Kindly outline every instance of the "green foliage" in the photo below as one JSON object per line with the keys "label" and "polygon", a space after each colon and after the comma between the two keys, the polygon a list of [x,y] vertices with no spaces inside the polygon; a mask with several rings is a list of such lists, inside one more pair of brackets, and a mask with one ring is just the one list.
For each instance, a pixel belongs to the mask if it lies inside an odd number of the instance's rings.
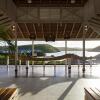
{"label": "green foliage", "polygon": [[7,36],[9,32],[8,31],[4,26],[0,26],[0,38],[8,44],[9,48],[11,51],[14,50],[15,50],[14,42],[8,39],[8,36]]}
{"label": "green foliage", "polygon": [[59,52],[59,50],[55,47],[52,46],[48,44],[38,44],[34,46],[35,50],[39,50],[43,53],[50,53]]}
{"label": "green foliage", "polygon": [[[58,50],[57,48],[52,46],[48,44],[35,44],[34,47],[35,51],[43,53],[50,53],[59,52],[59,48]],[[24,48],[26,50],[32,49],[32,45],[22,45],[24,46],[19,46],[19,49]]]}

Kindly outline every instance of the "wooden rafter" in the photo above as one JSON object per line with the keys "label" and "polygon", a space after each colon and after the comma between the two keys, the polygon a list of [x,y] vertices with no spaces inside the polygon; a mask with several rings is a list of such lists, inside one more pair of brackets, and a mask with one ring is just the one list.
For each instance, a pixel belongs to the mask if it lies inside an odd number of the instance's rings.
{"label": "wooden rafter", "polygon": [[57,39],[58,31],[58,24],[57,22],[57,27],[55,39]]}
{"label": "wooden rafter", "polygon": [[45,40],[44,28],[42,27],[44,27],[43,24],[41,25],[42,29],[43,39]]}
{"label": "wooden rafter", "polygon": [[25,22],[25,27],[29,36],[30,36],[30,33],[28,28]]}
{"label": "wooden rafter", "polygon": [[37,34],[35,24],[33,22],[33,26],[35,33],[34,31],[35,34],[36,39],[37,38]]}
{"label": "wooden rafter", "polygon": [[93,30],[89,37],[90,39],[94,33],[94,32]]}
{"label": "wooden rafter", "polygon": [[98,33],[97,36],[94,38],[99,38],[100,36]]}
{"label": "wooden rafter", "polygon": [[21,29],[18,24],[16,24],[21,34],[22,38],[25,38]]}
{"label": "wooden rafter", "polygon": [[76,38],[77,38],[80,32],[83,27],[82,25],[81,25],[78,32],[77,33]]}
{"label": "wooden rafter", "polygon": [[64,37],[66,29],[66,24],[65,24],[63,34]]}
{"label": "wooden rafter", "polygon": [[70,38],[72,36],[74,27],[75,25],[75,24],[74,22],[70,33]]}

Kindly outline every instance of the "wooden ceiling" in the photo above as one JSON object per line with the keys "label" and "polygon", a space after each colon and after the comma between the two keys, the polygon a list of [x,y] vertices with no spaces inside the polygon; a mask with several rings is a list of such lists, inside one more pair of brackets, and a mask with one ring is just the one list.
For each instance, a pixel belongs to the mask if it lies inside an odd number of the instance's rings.
{"label": "wooden ceiling", "polygon": [[28,0],[13,0],[17,6],[24,7],[30,7],[28,6],[33,7],[80,7],[84,6],[84,4],[88,1],[86,0],[75,0],[75,3],[71,3],[71,0],[32,0],[32,4],[31,2],[29,5]]}
{"label": "wooden ceiling", "polygon": [[[36,23],[32,21],[33,22],[16,22],[16,33],[18,40],[39,40],[52,41],[59,40],[70,39],[70,40],[74,39],[78,40],[78,39],[82,40],[83,36],[83,27],[81,21],[80,23],[76,22],[78,23],[72,22],[53,22],[53,23],[48,20],[50,22],[44,23],[46,22],[39,22],[39,21]],[[81,7],[85,5],[83,4],[85,4],[87,0],[75,0],[75,3],[73,4],[72,5],[71,0],[32,0],[32,3],[30,4],[27,3],[27,0],[14,0],[14,1],[17,6],[24,7],[30,6],[35,7]],[[100,35],[95,32],[94,31],[92,28],[88,27],[88,29],[86,33],[85,34],[85,38],[88,39],[100,39]],[[4,24],[8,26],[9,24],[12,25],[10,22],[11,22],[9,18],[8,20],[8,17],[2,15],[2,13],[0,13],[0,25]],[[15,35],[12,31],[12,26],[9,31],[8,37],[10,40],[15,39]]]}
{"label": "wooden ceiling", "polygon": [[[38,40],[53,41],[57,40],[72,39],[77,39],[75,40],[82,39],[83,37],[83,27],[81,23],[18,23],[17,26],[16,30],[17,29],[16,35],[17,33],[17,38],[20,40]],[[86,33],[85,34],[85,38],[88,39],[98,39],[100,38],[100,34],[99,36],[96,32],[94,32],[89,26],[88,29]],[[13,39],[15,38],[14,34],[10,33],[9,34],[9,39]]]}

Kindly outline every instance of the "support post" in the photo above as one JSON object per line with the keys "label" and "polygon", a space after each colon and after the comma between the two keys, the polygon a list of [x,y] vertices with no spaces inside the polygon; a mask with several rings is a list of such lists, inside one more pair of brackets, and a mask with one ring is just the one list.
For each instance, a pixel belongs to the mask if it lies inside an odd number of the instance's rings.
{"label": "support post", "polygon": [[27,60],[26,63],[26,77],[28,77],[28,76],[29,72],[28,74],[29,64],[29,60]]}
{"label": "support post", "polygon": [[[67,76],[67,57],[65,60],[65,76]],[[65,40],[65,55],[67,55],[67,40]]]}
{"label": "support post", "polygon": [[15,40],[15,78],[19,77],[18,76],[18,74],[17,64],[18,60],[18,50],[17,41],[17,37],[16,26],[14,24],[12,27],[13,34],[14,32]]}
{"label": "support post", "polygon": [[21,70],[21,60],[19,60],[19,73]]}
{"label": "support post", "polygon": [[43,76],[45,76],[45,62],[44,60],[43,67]]}
{"label": "support post", "polygon": [[68,58],[68,76],[71,77],[71,58]]}
{"label": "support post", "polygon": [[80,61],[81,60],[77,59],[78,67],[78,71],[80,66]]}
{"label": "support post", "polygon": [[9,56],[7,56],[7,72],[9,72]]}
{"label": "support post", "polygon": [[17,42],[17,38],[15,41],[15,76],[17,79],[18,75],[18,70],[17,66],[18,56],[18,51]]}
{"label": "support post", "polygon": [[85,35],[87,30],[87,26],[84,26],[83,24],[83,69],[82,70],[84,74],[85,72]]}
{"label": "support post", "polygon": [[92,68],[92,56],[90,59],[90,68]]}
{"label": "support post", "polygon": [[[34,41],[32,41],[32,57],[34,57]],[[34,61],[32,59],[32,77],[34,73]]]}
{"label": "support post", "polygon": [[54,63],[54,77],[56,77],[56,60]]}

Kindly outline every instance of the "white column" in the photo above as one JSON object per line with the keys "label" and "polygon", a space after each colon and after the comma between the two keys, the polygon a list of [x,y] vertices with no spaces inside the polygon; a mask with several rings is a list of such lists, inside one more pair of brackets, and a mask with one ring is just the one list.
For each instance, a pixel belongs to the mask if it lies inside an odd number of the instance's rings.
{"label": "white column", "polygon": [[43,68],[43,76],[45,76],[45,61],[44,59]]}
{"label": "white column", "polygon": [[78,59],[77,58],[78,68],[79,70],[80,64],[80,60]]}
{"label": "white column", "polygon": [[[65,60],[65,76],[67,76],[67,57]],[[65,55],[67,55],[67,40],[65,40]]]}
{"label": "white column", "polygon": [[[34,58],[34,41],[32,41],[32,55]],[[32,77],[34,73],[34,61],[32,61]]]}
{"label": "white column", "polygon": [[84,74],[85,72],[85,35],[87,30],[87,26],[83,26],[83,69],[82,70]]}
{"label": "white column", "polygon": [[19,60],[19,73],[21,70],[21,60]]}
{"label": "white column", "polygon": [[7,56],[7,70],[9,73],[9,56]]}
{"label": "white column", "polygon": [[90,69],[92,66],[92,58],[90,58]]}
{"label": "white column", "polygon": [[56,76],[56,59],[54,62],[54,76]]}

